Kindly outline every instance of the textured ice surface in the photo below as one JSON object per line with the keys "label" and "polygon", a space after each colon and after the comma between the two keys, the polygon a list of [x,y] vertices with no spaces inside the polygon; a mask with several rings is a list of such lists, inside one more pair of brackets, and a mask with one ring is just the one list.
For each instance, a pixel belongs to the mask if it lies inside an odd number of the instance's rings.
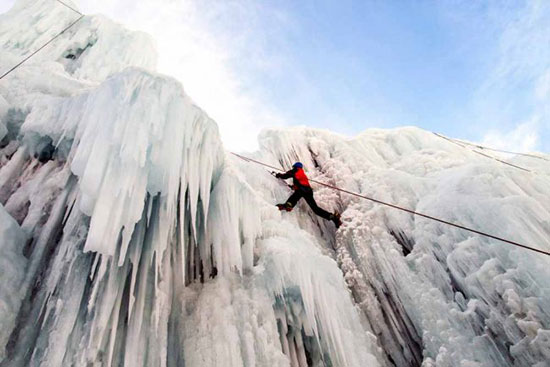
{"label": "textured ice surface", "polygon": [[[325,209],[341,211],[344,223],[337,233],[332,223],[316,218],[303,202],[292,213],[280,213],[273,204],[285,200],[290,190],[262,168],[229,155],[221,145],[216,124],[186,96],[179,82],[154,72],[154,55],[149,37],[129,31],[99,16],[85,17],[77,26],[0,83],[0,367],[9,366],[337,366],[546,366],[550,356],[550,263],[548,258],[315,186],[316,199]],[[532,169],[531,174],[486,158],[419,129],[369,130],[351,140],[326,131],[298,128],[266,131],[260,138],[261,150],[250,155],[286,169],[296,160],[304,161],[309,177],[542,248],[550,250],[550,168],[547,161],[515,156],[499,157]],[[75,13],[51,1],[19,1],[9,14],[0,16],[0,68],[5,71],[75,18]]]}
{"label": "textured ice surface", "polygon": [[[434,364],[440,366],[473,365],[493,366],[510,365],[547,365],[548,346],[541,343],[550,328],[549,299],[550,262],[548,257],[480,237],[355,198],[318,186],[315,197],[327,207],[342,209],[344,224],[338,232],[334,244],[338,260],[357,303],[362,309],[388,356],[398,365]],[[298,128],[265,132],[260,140],[262,146],[257,158],[287,166],[299,159],[308,168],[310,177],[370,196],[531,245],[548,251],[550,228],[549,166],[547,161],[524,157],[504,157],[537,172],[528,173],[476,154],[419,129],[370,130],[351,140],[323,131]],[[299,223],[311,220],[302,218],[307,209],[295,214]]]}
{"label": "textured ice surface", "polygon": [[[319,244],[293,224],[284,222],[273,205],[255,193],[228,159],[221,145],[216,124],[185,95],[179,82],[136,66],[152,68],[141,55],[148,52],[146,41],[138,54],[132,54],[141,38],[97,17],[85,18],[72,33],[57,42],[37,60],[9,75],[3,86],[5,132],[0,153],[0,199],[11,222],[18,222],[28,238],[19,289],[22,307],[8,310],[2,366],[38,365],[49,366],[98,364],[103,365],[151,366],[160,365],[232,366],[379,365],[369,350],[377,351],[374,336],[364,330],[336,262],[319,252]],[[18,3],[0,34],[4,43],[2,67],[7,68],[50,35],[45,26],[74,16],[59,7],[54,15],[46,2]],[[103,44],[129,58],[124,71],[106,55],[99,60],[93,51],[102,52]],[[300,257],[307,266],[298,275],[291,272]],[[15,19],[29,23],[29,32],[14,26]],[[58,56],[67,53],[66,45],[77,42],[72,46],[69,58]],[[17,301],[16,292],[5,299]],[[306,242],[296,245],[297,238]]]}
{"label": "textured ice surface", "polygon": [[21,289],[23,282],[25,269],[27,264],[27,260],[23,255],[23,250],[26,242],[26,238],[25,234],[15,220],[9,215],[0,203],[0,359],[4,358],[5,347],[8,341],[9,335],[15,324],[15,319],[24,294]]}
{"label": "textured ice surface", "polygon": [[[152,69],[156,66],[156,53],[152,40],[147,34],[129,31],[101,15],[84,16],[85,17],[33,57],[19,70],[13,72],[17,75],[23,75],[31,70],[49,68],[58,73],[63,70],[78,79],[101,81],[111,74],[131,65]],[[10,11],[0,15],[0,48],[3,60],[9,57],[19,60],[35,51],[72,23],[78,19],[79,15],[56,1],[18,0]],[[2,74],[10,68],[2,62]],[[67,4],[76,7],[71,1],[67,0]]]}

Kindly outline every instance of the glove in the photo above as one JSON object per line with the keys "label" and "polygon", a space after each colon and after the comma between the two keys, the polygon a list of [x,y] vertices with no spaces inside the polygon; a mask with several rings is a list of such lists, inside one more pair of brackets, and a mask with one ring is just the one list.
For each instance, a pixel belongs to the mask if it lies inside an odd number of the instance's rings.
{"label": "glove", "polygon": [[275,176],[277,178],[281,178],[282,174],[280,173],[276,173]]}

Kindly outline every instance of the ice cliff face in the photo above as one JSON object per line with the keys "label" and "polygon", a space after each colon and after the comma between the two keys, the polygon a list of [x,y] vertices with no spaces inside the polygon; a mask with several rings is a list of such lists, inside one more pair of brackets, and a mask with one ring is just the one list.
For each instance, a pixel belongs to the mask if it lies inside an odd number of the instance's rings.
{"label": "ice cliff face", "polygon": [[[316,217],[302,203],[294,212],[280,214],[272,204],[285,200],[289,190],[264,169],[229,155],[221,144],[215,122],[190,100],[176,80],[154,73],[155,56],[148,37],[128,31],[106,19],[88,15],[66,33],[0,83],[0,366],[9,366],[347,366],[546,366],[550,356],[550,259],[395,211],[321,187],[315,188],[317,201],[328,209],[342,211],[344,224],[336,233],[332,224]],[[286,168],[295,160],[303,161],[310,177],[542,248],[550,249],[550,166],[548,160],[510,157],[516,164],[530,167],[531,174],[483,157],[419,129],[369,130],[352,140],[324,131],[303,128],[266,131],[260,138],[261,150],[249,156]],[[79,16],[61,5],[46,1],[19,1],[9,13],[0,16],[0,71],[5,71]]]}
{"label": "ice cliff face", "polygon": [[[64,72],[77,79],[100,82],[113,73],[118,72],[129,66],[137,66],[153,70],[156,65],[156,51],[152,40],[147,34],[129,31],[101,15],[85,17],[49,45],[34,56],[18,74],[22,76],[25,71],[27,79],[36,71],[40,74],[46,69],[56,76]],[[0,43],[3,57],[2,61],[3,67],[16,64],[23,57],[38,49],[69,25],[79,18],[79,14],[55,1],[18,0],[10,11],[0,16]],[[70,2],[65,2],[71,6],[77,8]]]}
{"label": "ice cliff face", "polygon": [[[549,258],[482,238],[451,228],[320,187],[316,192],[318,200],[333,208],[342,210],[344,223],[331,243],[355,301],[360,307],[390,360],[397,365],[455,366],[462,365],[503,366],[547,365],[549,353],[548,282],[550,278]],[[532,174],[489,159],[419,129],[406,128],[394,130],[369,130],[354,139],[342,138],[328,132],[297,129],[266,132],[260,139],[262,148],[257,158],[286,165],[299,158],[310,169],[312,178],[389,202],[513,239],[549,249],[548,235],[550,230],[548,160],[525,158],[510,158],[515,164],[529,168]],[[308,218],[306,208],[293,217],[305,229],[314,218]],[[323,223],[318,223],[317,238],[331,238]]]}

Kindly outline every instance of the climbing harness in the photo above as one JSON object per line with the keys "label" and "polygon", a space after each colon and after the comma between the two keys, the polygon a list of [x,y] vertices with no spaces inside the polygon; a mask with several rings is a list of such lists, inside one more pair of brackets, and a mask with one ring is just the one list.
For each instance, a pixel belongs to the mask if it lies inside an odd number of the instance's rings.
{"label": "climbing harness", "polygon": [[[310,181],[329,188],[335,190],[380,204],[418,216],[451,226],[483,236],[503,242],[519,247],[546,255],[550,256],[550,252],[526,245],[474,229],[455,223],[406,208],[402,207],[363,195],[322,182],[316,180],[310,179]],[[277,167],[252,159],[233,152],[230,153],[245,161],[255,163],[278,171],[285,172]]]}

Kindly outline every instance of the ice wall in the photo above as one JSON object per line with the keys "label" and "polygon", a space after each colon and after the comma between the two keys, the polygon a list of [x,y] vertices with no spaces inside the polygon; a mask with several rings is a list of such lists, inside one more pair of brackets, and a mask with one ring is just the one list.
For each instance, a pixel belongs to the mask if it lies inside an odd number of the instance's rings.
{"label": "ice wall", "polygon": [[[59,73],[63,70],[77,79],[83,79],[100,82],[110,75],[123,69],[128,66],[137,66],[152,70],[156,67],[157,56],[153,41],[147,34],[127,30],[120,25],[100,15],[86,15],[76,24],[34,56],[20,69],[13,73],[17,75],[23,75],[34,69],[43,70],[50,67],[54,73]],[[18,0],[10,11],[0,15],[0,49],[2,53],[2,74],[21,59],[44,45],[65,28],[78,19],[80,15],[56,1],[46,1]],[[64,3],[76,8],[72,1],[68,0]]]}
{"label": "ice wall", "polygon": [[[549,357],[549,259],[388,209],[320,187],[315,187],[318,204],[343,213],[344,224],[338,232],[331,223],[315,217],[303,203],[291,213],[279,213],[273,204],[284,200],[290,191],[263,168],[227,155],[222,146],[215,123],[187,97],[179,81],[154,73],[154,52],[147,36],[131,32],[99,16],[86,16],[81,22],[0,83],[0,265],[0,274],[0,366],[122,365],[127,366],[459,366],[545,365]],[[490,160],[419,129],[370,130],[351,140],[325,131],[302,128],[266,131],[260,138],[261,150],[251,155],[283,169],[300,159],[312,178],[536,246],[549,249],[549,167],[547,161],[516,157],[502,157],[533,170],[532,174]],[[6,70],[78,17],[60,3],[45,1],[19,1],[8,14],[0,16],[0,68]]]}
{"label": "ice wall", "polygon": [[[503,366],[546,365],[548,360],[549,300],[550,258],[468,233],[317,186],[316,197],[326,208],[342,210],[344,223],[331,243],[355,300],[362,309],[390,360],[397,365],[453,366],[464,365]],[[312,178],[389,202],[528,244],[548,251],[550,229],[548,161],[526,157],[499,157],[530,169],[530,173],[497,162],[455,145],[428,132],[413,128],[390,130],[369,130],[355,138],[345,138],[326,131],[297,128],[264,132],[260,140],[262,147],[256,158],[287,167],[295,160],[303,161]],[[300,211],[289,216],[300,224],[314,220],[303,205]],[[310,232],[320,239],[327,236],[325,223],[319,222],[319,228],[310,227]],[[278,194],[273,200],[282,199]]]}
{"label": "ice wall", "polygon": [[[128,32],[100,17],[86,17],[38,57],[1,81],[3,141],[0,145],[0,202],[6,210],[1,219],[24,235],[21,241],[10,229],[5,259],[13,259],[20,265],[5,274],[12,279],[0,299],[10,307],[3,309],[0,366],[124,365],[129,366],[378,366],[376,338],[366,331],[335,261],[322,254],[321,245],[296,225],[281,220],[279,210],[254,191],[223,150],[215,123],[186,96],[179,82],[153,72],[150,59],[142,57],[148,46],[142,35]],[[22,2],[1,19],[2,68],[9,66],[54,34],[54,25],[74,20],[74,14],[48,1]]]}
{"label": "ice wall", "polygon": [[4,352],[10,333],[15,324],[15,317],[20,306],[23,296],[20,287],[23,281],[24,272],[23,271],[27,264],[27,260],[23,254],[23,250],[26,243],[26,235],[14,219],[9,215],[0,203],[0,296],[0,360],[5,357]]}
{"label": "ice wall", "polygon": [[[281,217],[276,208],[254,193],[227,162],[214,122],[191,102],[176,81],[137,69],[129,69],[114,75],[93,90],[71,97],[43,96],[25,117],[17,136],[2,149],[6,164],[0,168],[3,198],[11,215],[19,220],[32,238],[23,289],[27,295],[11,334],[4,365],[39,364],[49,366],[95,363],[110,365],[190,365],[234,366],[251,365],[306,365],[308,360],[338,366],[379,364],[369,352],[376,344],[368,340],[335,261],[320,254],[310,239],[297,237],[302,231],[289,223],[277,224]],[[216,275],[221,285],[204,286],[200,284]],[[293,271],[299,260],[310,265],[299,273]],[[240,315],[243,306],[250,305],[251,313]],[[204,305],[204,298],[220,308]],[[273,252],[273,247],[286,249],[283,253]],[[225,299],[237,297],[236,305]]]}

